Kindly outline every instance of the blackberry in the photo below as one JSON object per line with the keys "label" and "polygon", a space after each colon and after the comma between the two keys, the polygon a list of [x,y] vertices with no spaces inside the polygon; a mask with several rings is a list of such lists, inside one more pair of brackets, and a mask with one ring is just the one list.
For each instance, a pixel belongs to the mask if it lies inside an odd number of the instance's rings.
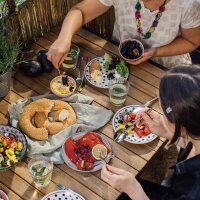
{"label": "blackberry", "polygon": [[62,83],[63,85],[67,85],[68,87],[68,83],[69,81],[67,76],[63,76],[65,77],[62,77]]}
{"label": "blackberry", "polygon": [[73,92],[74,88],[75,87],[70,86],[69,91],[72,92]]}
{"label": "blackberry", "polygon": [[107,77],[109,80],[114,79],[115,78],[114,73],[113,74],[112,72],[108,74]]}

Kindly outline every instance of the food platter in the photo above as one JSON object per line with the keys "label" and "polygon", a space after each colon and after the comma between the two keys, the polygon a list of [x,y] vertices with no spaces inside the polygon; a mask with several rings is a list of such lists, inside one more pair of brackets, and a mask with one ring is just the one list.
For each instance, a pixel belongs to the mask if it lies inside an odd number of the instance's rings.
{"label": "food platter", "polygon": [[[77,133],[70,137],[68,137],[62,147],[62,154],[61,152],[64,161],[69,167],[76,171],[83,172],[94,172],[100,170],[105,162],[108,163],[112,157],[112,151],[111,146],[106,138],[102,135],[97,133],[89,132],[80,133]],[[93,168],[88,170],[84,169],[82,170],[77,168],[77,167],[71,160],[68,156],[66,152],[65,145],[67,145],[67,143],[66,142],[70,140],[68,139],[75,141],[81,141],[79,140],[88,134],[89,133],[90,133],[98,135],[101,139],[102,141],[110,150],[104,160],[95,160],[94,162],[94,166]]]}
{"label": "food platter", "polygon": [[[87,81],[91,84],[97,87],[107,89],[109,84],[109,80],[112,80],[107,77],[112,73],[114,75],[110,78],[119,78],[121,77],[119,75],[116,75],[115,70],[106,70],[104,66],[105,60],[105,56],[103,57],[98,57],[91,60],[86,66],[84,70],[84,74]],[[101,81],[97,82],[99,81],[94,80],[91,78],[90,69],[91,66],[94,61],[95,61],[99,62],[100,66],[100,70],[102,75],[101,74],[102,78]],[[126,68],[126,73],[124,77],[122,77],[121,78],[128,79],[129,73],[128,68]]]}
{"label": "food platter", "polygon": [[[139,111],[144,108],[143,106],[139,105],[132,105],[124,107],[117,111],[113,118],[112,122],[113,128],[115,132],[119,129],[119,122],[122,118],[122,116],[126,113],[131,113],[135,114]],[[149,133],[148,135],[140,137],[134,132],[134,133],[128,135],[125,139],[125,141],[130,143],[137,144],[143,144],[148,143],[156,139],[157,137],[158,136],[153,133]]]}
{"label": "food platter", "polygon": [[22,132],[15,128],[11,126],[4,125],[0,125],[0,146],[1,144],[0,153],[0,171],[3,170],[7,170],[13,167],[23,159],[26,153],[27,149],[27,141],[25,136]]}
{"label": "food platter", "polygon": [[60,199],[67,200],[84,200],[86,199],[79,194],[75,192],[70,189],[66,188],[68,189],[62,190],[60,190],[52,192],[48,194],[40,200],[62,200]]}

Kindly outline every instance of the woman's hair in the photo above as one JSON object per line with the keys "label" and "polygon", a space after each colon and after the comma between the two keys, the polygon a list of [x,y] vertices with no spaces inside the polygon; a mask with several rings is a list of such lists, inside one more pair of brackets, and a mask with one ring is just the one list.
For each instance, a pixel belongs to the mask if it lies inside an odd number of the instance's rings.
{"label": "woman's hair", "polygon": [[171,144],[176,142],[180,136],[182,127],[186,128],[187,133],[194,139],[200,139],[200,67],[194,66],[187,66],[182,67],[174,67],[161,79],[160,84],[159,91],[161,106],[165,115],[170,122],[175,124],[175,132],[173,137],[171,141]]}

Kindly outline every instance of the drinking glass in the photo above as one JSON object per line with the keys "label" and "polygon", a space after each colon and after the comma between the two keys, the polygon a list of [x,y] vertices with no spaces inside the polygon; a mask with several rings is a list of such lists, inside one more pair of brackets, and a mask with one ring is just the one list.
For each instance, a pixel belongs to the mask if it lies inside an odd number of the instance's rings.
{"label": "drinking glass", "polygon": [[33,179],[33,181],[37,188],[38,187],[45,187],[50,183],[52,175],[53,167],[53,162],[44,160],[41,160],[31,159],[28,164],[28,168],[31,175]]}
{"label": "drinking glass", "polygon": [[114,79],[109,82],[109,88],[110,100],[111,104],[113,104],[115,106],[122,106],[124,103],[126,99],[129,89],[129,82],[125,79]]}
{"label": "drinking glass", "polygon": [[70,69],[75,69],[77,65],[78,58],[80,53],[80,50],[78,46],[74,44],[72,44],[69,52],[66,56],[65,60],[63,61],[62,66],[63,71],[66,71]]}

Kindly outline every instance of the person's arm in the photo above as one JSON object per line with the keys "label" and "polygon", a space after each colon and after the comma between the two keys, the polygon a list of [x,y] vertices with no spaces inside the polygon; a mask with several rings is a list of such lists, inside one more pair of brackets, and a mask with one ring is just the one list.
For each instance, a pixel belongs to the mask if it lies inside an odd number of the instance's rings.
{"label": "person's arm", "polygon": [[70,48],[72,36],[80,29],[82,25],[94,19],[104,13],[109,9],[109,7],[104,5],[98,0],[84,0],[78,4],[73,7],[69,12],[65,18],[59,35],[57,39],[51,46],[48,53],[48,58],[53,64],[57,69],[63,61],[67,52],[68,52],[69,48]]}
{"label": "person's arm", "polygon": [[141,63],[154,57],[159,57],[174,56],[183,54],[188,53],[194,50],[199,46],[200,46],[200,27],[196,27],[198,28],[185,29],[181,28],[181,36],[176,38],[174,41],[167,45],[160,47],[150,49],[145,52],[143,57],[137,61],[133,62],[130,62],[130,64],[136,65]]}
{"label": "person's arm", "polygon": [[198,28],[188,29],[181,29],[181,36],[177,38],[171,43],[165,46],[157,48],[156,57],[171,56],[179,55],[184,54],[190,52],[194,50],[200,46],[200,27],[196,27]]}

